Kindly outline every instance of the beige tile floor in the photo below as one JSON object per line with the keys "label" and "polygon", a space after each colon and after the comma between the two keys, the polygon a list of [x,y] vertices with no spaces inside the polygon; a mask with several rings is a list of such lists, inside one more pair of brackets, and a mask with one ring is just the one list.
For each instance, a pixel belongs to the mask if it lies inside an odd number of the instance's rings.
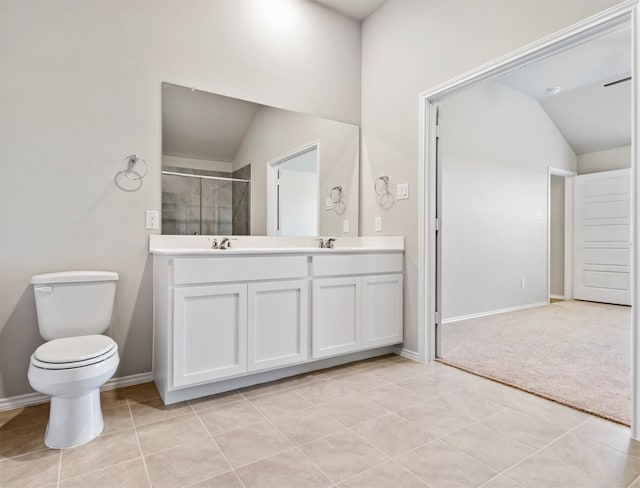
{"label": "beige tile floor", "polygon": [[502,488],[640,487],[640,443],[629,440],[629,429],[437,363],[424,366],[393,355],[247,389],[164,407],[152,383],[102,393],[105,432],[89,444],[74,449],[50,450],[43,443],[49,405],[0,412],[0,487],[89,488],[185,487],[202,488],[430,488],[469,487]]}

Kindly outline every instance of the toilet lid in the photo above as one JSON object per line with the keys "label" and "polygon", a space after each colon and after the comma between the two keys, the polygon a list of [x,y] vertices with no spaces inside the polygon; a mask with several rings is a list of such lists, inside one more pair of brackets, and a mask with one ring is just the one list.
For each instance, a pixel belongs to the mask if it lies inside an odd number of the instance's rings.
{"label": "toilet lid", "polygon": [[56,339],[49,341],[37,348],[34,354],[35,359],[42,362],[59,364],[63,363],[67,364],[76,362],[85,361],[106,354],[116,346],[115,342],[110,337],[102,335],[89,335],[85,336],[80,336]]}

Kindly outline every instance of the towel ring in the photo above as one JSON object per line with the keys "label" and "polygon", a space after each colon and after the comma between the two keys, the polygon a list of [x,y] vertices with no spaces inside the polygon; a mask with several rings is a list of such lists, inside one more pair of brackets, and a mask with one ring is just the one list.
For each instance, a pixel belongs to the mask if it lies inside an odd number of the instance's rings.
{"label": "towel ring", "polygon": [[[133,154],[127,157],[122,161],[121,171],[125,176],[131,180],[139,180],[143,179],[146,175],[148,171],[148,165],[145,159],[139,156]],[[139,162],[142,162],[144,166],[144,170],[141,174],[134,170],[135,165]]]}
{"label": "towel ring", "polygon": [[375,181],[374,185],[374,189],[375,193],[379,196],[383,196],[389,193],[389,176],[381,176]]}
{"label": "towel ring", "polygon": [[342,186],[335,186],[337,187],[333,187],[330,193],[330,198],[333,203],[337,203],[341,201],[342,199]]}

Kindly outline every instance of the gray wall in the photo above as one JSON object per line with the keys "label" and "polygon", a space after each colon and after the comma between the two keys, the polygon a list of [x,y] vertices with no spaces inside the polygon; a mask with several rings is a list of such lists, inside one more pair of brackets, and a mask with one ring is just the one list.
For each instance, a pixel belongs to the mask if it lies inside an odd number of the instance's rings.
{"label": "gray wall", "polygon": [[[439,147],[442,164],[442,312],[444,320],[533,304],[547,302],[547,231],[548,165],[575,171],[576,155],[537,100],[500,83],[486,82],[446,99],[440,104],[439,121],[441,128]],[[520,285],[524,277],[525,287]]]}
{"label": "gray wall", "polygon": [[[234,166],[240,162],[250,161],[252,178],[251,193],[251,227],[253,235],[267,235],[267,167],[269,162],[317,140],[319,147],[319,235],[334,236],[346,235],[342,232],[343,218],[350,221],[348,236],[357,235],[358,227],[359,156],[358,148],[359,140],[359,130],[357,126],[301,114],[276,110],[270,107],[262,107],[256,114],[235,156]],[[339,185],[343,187],[344,200],[348,203],[343,214],[325,210],[324,203],[332,188]]]}
{"label": "gray wall", "polygon": [[[256,102],[360,124],[360,25],[319,5],[305,0],[285,0],[290,14],[286,24],[270,2],[255,0],[179,1],[23,1],[3,0],[0,4],[0,128],[0,275],[0,398],[31,392],[26,375],[30,355],[42,341],[38,332],[30,277],[36,273],[75,269],[102,269],[120,272],[111,334],[120,346],[121,364],[117,377],[151,370],[152,306],[151,259],[148,254],[148,231],[144,229],[144,211],[161,207],[160,171],[161,161],[161,82],[166,81]],[[113,182],[123,159],[134,152],[147,158],[150,171],[138,192],[123,192]]]}
{"label": "gray wall", "polygon": [[631,168],[631,146],[623,146],[606,150],[590,153],[582,154],[578,156],[578,174],[584,174],[622,169]]}
{"label": "gray wall", "polygon": [[[420,93],[452,78],[616,4],[618,0],[522,0],[473,0],[389,0],[362,24],[362,138],[360,231],[364,235],[374,235],[374,217],[383,217],[383,235],[406,235],[405,280],[405,349],[419,351],[417,318],[418,214],[419,112],[418,98]],[[384,211],[377,206],[373,189],[375,178],[388,174],[394,187],[398,183],[410,182],[410,199],[398,202],[392,209]]]}

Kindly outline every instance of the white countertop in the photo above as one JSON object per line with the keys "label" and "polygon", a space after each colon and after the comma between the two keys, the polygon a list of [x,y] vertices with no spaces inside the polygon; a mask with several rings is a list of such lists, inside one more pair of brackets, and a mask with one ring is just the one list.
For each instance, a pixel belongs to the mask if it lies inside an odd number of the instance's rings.
{"label": "white countertop", "polygon": [[333,249],[318,248],[318,238],[304,237],[237,236],[232,238],[231,247],[225,250],[211,249],[211,239],[215,238],[219,243],[223,236],[187,236],[153,235],[150,238],[150,253],[164,255],[199,255],[212,256],[235,255],[268,254],[352,254],[378,252],[387,253],[404,251],[404,238],[400,236],[343,237],[336,238]]}

